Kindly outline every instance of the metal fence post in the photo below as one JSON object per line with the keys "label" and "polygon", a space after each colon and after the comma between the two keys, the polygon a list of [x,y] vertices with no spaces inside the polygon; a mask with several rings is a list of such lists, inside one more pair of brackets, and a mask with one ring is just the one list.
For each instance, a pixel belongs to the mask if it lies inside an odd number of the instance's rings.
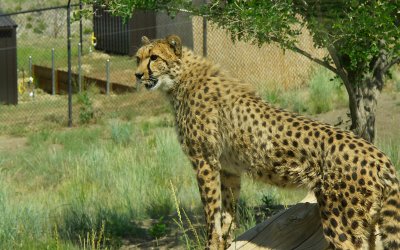
{"label": "metal fence post", "polygon": [[32,77],[32,56],[29,56],[29,77]]}
{"label": "metal fence post", "polygon": [[55,95],[56,90],[55,89],[55,50],[56,49],[52,48],[52,72],[51,70],[52,74],[52,95]]}
{"label": "metal fence post", "polygon": [[67,40],[68,60],[68,127],[72,127],[72,83],[71,58],[71,22],[70,18],[71,14],[71,8],[70,4],[71,0],[68,0],[67,13]]}
{"label": "metal fence post", "polygon": [[[203,56],[206,57],[207,55],[207,21],[206,17],[203,16]],[[207,4],[207,0],[204,0],[204,4]]]}
{"label": "metal fence post", "polygon": [[80,43],[78,43],[78,82],[79,92],[81,92],[82,88],[82,81],[81,66],[81,62],[82,48],[82,44]]}
{"label": "metal fence post", "polygon": [[109,95],[110,93],[110,61],[111,60],[107,59],[106,64],[106,94]]}
{"label": "metal fence post", "polygon": [[82,0],[79,0],[80,18],[79,16],[80,20],[79,21],[79,29],[80,43],[80,47],[82,47],[83,42],[83,38],[82,23],[82,11],[83,7]]}

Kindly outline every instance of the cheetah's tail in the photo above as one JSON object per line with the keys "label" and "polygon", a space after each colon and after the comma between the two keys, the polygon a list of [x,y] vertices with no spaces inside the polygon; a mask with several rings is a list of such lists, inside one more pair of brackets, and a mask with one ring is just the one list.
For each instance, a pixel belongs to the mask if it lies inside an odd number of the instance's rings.
{"label": "cheetah's tail", "polygon": [[398,181],[392,186],[393,188],[388,192],[386,200],[383,203],[382,209],[380,215],[381,213],[381,218],[379,222],[380,226],[381,237],[384,248],[384,250],[400,250],[400,186]]}

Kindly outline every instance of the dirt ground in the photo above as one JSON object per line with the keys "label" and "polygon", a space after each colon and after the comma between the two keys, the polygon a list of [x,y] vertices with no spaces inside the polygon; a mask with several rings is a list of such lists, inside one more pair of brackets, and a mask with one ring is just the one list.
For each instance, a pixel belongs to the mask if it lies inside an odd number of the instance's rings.
{"label": "dirt ground", "polygon": [[6,136],[2,135],[4,136],[0,136],[0,151],[13,151],[18,150],[25,147],[27,142],[27,138],[23,137],[13,137],[5,135]]}
{"label": "dirt ground", "polygon": [[[380,96],[378,100],[378,105],[376,113],[376,136],[377,140],[382,139],[395,138],[400,136],[400,92],[393,92],[389,93],[383,92]],[[342,119],[342,123],[339,127],[345,128],[346,124],[346,121],[350,121],[347,115],[348,109],[346,108],[342,108],[325,113],[313,116],[315,119],[334,125],[338,124]]]}

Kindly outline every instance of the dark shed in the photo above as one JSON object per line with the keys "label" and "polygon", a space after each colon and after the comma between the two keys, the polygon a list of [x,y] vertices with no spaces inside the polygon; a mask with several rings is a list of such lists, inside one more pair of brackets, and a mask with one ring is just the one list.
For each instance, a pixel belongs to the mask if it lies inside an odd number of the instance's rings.
{"label": "dark shed", "polygon": [[168,34],[175,34],[180,35],[186,47],[193,47],[193,39],[192,22],[188,15],[183,14],[179,14],[173,19],[162,13],[157,13],[153,11],[136,11],[133,16],[133,17],[125,21],[120,17],[114,16],[107,11],[100,7],[94,5],[94,14],[93,25],[94,35],[96,38],[96,43],[95,48],[109,53],[121,54],[131,56],[135,54],[137,50],[141,45],[141,37],[145,35],[152,39],[156,38],[160,38]]}
{"label": "dark shed", "polygon": [[17,59],[16,36],[16,31],[17,25],[11,18],[0,13],[0,104],[18,104],[17,75]]}

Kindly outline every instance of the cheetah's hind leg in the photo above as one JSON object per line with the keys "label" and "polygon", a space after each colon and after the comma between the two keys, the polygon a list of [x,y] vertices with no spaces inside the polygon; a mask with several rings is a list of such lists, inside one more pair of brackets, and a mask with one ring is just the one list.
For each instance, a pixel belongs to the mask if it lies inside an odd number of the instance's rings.
{"label": "cheetah's hind leg", "polygon": [[374,224],[374,216],[370,215],[372,204],[371,200],[366,198],[353,196],[354,197],[346,197],[345,195],[346,191],[342,188],[335,190],[332,186],[327,183],[323,186],[320,191],[315,192],[320,211],[321,220],[323,228],[323,233],[331,248],[336,249],[363,249],[368,248],[371,233],[375,233],[371,230]]}

